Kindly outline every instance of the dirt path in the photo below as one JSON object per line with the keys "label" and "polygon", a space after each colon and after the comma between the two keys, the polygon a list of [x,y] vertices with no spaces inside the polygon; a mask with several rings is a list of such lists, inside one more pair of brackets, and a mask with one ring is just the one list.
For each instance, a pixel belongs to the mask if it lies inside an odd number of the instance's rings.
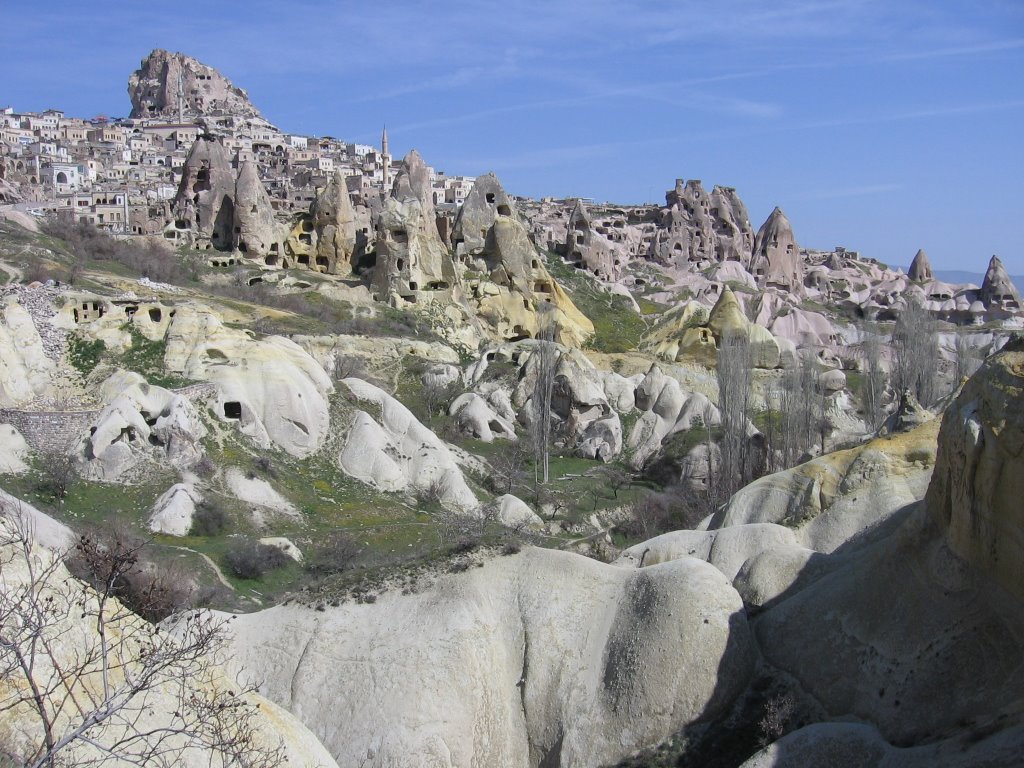
{"label": "dirt path", "polygon": [[215,574],[220,582],[231,591],[236,591],[234,586],[228,581],[219,567],[210,557],[203,553],[187,547],[177,546],[176,549],[188,552],[197,555],[208,564]]}

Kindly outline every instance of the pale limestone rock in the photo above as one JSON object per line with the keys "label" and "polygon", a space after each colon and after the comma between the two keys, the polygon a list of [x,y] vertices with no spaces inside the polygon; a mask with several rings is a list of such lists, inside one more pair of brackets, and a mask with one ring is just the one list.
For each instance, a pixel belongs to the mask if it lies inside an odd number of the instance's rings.
{"label": "pale limestone rock", "polygon": [[929,282],[934,280],[934,276],[930,261],[927,255],[923,249],[919,249],[911,263],[908,273],[909,279],[916,282]]}
{"label": "pale limestone rock", "polygon": [[[56,668],[76,668],[85,649],[95,649],[99,643],[95,622],[86,617],[99,610],[95,591],[73,579],[62,564],[57,564],[52,578],[44,584],[34,582],[42,601],[52,600],[52,606],[73,608],[47,619],[42,633],[53,654],[36,654],[32,677],[38,685],[56,679]],[[113,743],[129,732],[123,722],[131,721],[135,733],[158,733],[180,723],[173,714],[183,701],[194,695],[204,699],[214,693],[238,690],[237,680],[225,672],[221,658],[213,658],[209,673],[177,681],[157,676],[151,689],[90,735],[102,743]],[[281,744],[285,764],[299,768],[333,768],[336,762],[313,735],[296,717],[258,694],[246,694],[246,703],[253,707],[253,731],[257,748],[272,749]],[[111,617],[106,626],[108,637],[137,637],[137,642],[115,647],[111,660],[110,678],[114,686],[122,685],[125,669],[138,669],[137,657],[118,649],[133,649],[149,640],[153,627],[121,606],[115,596],[110,598],[105,609]],[[66,705],[59,710],[54,726],[56,733],[64,733],[69,726],[76,724],[88,709],[77,709],[102,693],[98,689],[101,672],[100,661],[95,656],[86,673],[73,678]],[[43,741],[39,716],[17,707],[0,714],[0,734],[7,748],[18,750]],[[32,578],[24,559],[9,549],[1,554],[5,564],[2,588],[12,594],[27,587]],[[183,768],[204,768],[222,764],[202,748],[183,744],[180,751],[161,753]],[[90,748],[84,740],[61,754],[69,765],[90,763],[104,755]],[[36,544],[32,551],[36,575],[51,564],[57,554],[47,550],[41,527],[36,526]],[[159,636],[158,642],[175,643],[166,633],[175,631],[168,626]],[[118,765],[139,764],[135,761],[111,761]],[[173,748],[174,740],[163,743]],[[74,590],[68,603],[68,589]],[[130,755],[130,743],[124,745]]]}
{"label": "pale limestone rock", "polygon": [[31,531],[33,540],[41,546],[54,552],[68,552],[73,548],[78,538],[72,529],[22,500],[0,489],[0,519],[7,516],[19,529]]}
{"label": "pale limestone rock", "polygon": [[[257,477],[250,477],[240,469],[232,467],[225,472],[224,477],[228,491],[236,498],[247,503],[293,519],[301,519],[302,515],[296,507],[270,485],[267,481]],[[257,510],[257,516],[262,518],[262,510]]]}
{"label": "pale limestone rock", "polygon": [[155,49],[142,61],[139,69],[130,75],[128,89],[132,105],[131,118],[178,118],[179,75],[181,80],[186,115],[224,114],[260,118],[260,113],[249,100],[245,91],[236,87],[216,69],[182,53],[174,53],[161,49]]}
{"label": "pale limestone rock", "polygon": [[517,217],[514,201],[507,194],[497,178],[492,172],[477,177],[471,190],[464,200],[455,218],[452,233],[452,244],[458,258],[469,258],[482,252],[486,245],[488,233],[498,216]]}
{"label": "pale limestone rock", "polygon": [[244,332],[225,327],[217,314],[203,307],[183,306],[177,310],[168,332],[165,362],[167,369],[193,379],[217,384],[217,415],[222,419],[238,421],[242,432],[264,447],[278,446],[293,456],[304,457],[318,449],[326,436],[329,425],[327,397],[334,387],[323,368],[295,342],[277,335],[257,341]]}
{"label": "pale limestone rock", "polygon": [[49,392],[56,372],[56,364],[46,354],[41,339],[30,314],[19,304],[14,296],[7,296],[0,308],[0,407],[17,407]]}
{"label": "pale limestone rock", "polygon": [[285,537],[265,537],[258,540],[260,544],[268,546],[273,546],[281,550],[283,553],[296,562],[303,562],[303,555],[300,549],[289,539]]}
{"label": "pale limestone rock", "polygon": [[780,208],[776,207],[757,233],[749,271],[757,278],[761,286],[777,288],[798,295],[803,294],[803,264],[791,225]]}
{"label": "pale limestone rock", "polygon": [[511,529],[528,528],[540,529],[543,525],[543,521],[524,501],[511,494],[505,494],[494,499],[493,503],[497,505],[497,520],[503,525]]}
{"label": "pale limestone rock", "polygon": [[192,485],[185,483],[179,483],[172,486],[157,499],[152,508],[148,522],[148,529],[154,533],[160,533],[175,536],[187,536],[192,526],[196,505],[202,501],[202,496]]}
{"label": "pale limestone rock", "polygon": [[0,474],[21,474],[28,470],[25,460],[29,453],[29,448],[24,438],[16,428],[9,424],[0,424]]}
{"label": "pale limestone rock", "polygon": [[338,458],[339,466],[350,476],[385,491],[402,491],[414,489],[420,492],[436,490],[444,507],[460,512],[475,515],[478,503],[451,451],[434,433],[418,421],[406,407],[376,386],[360,379],[348,378],[342,381],[355,399],[379,409],[380,422],[360,410],[348,432]]}
{"label": "pale limestone rock", "polygon": [[[666,738],[697,717],[714,717],[749,680],[754,660],[739,598],[724,576],[708,565],[689,558],[638,571],[611,567],[575,555],[531,548],[518,555],[496,558],[465,574],[440,576],[433,585],[414,595],[383,594],[371,605],[348,604],[318,612],[293,604],[238,618],[234,624],[233,665],[263,684],[260,691],[306,721],[342,765],[357,765],[372,750],[378,767],[407,766],[411,754],[424,764],[460,767],[533,765],[590,766],[613,764],[636,750]],[[326,702],[358,702],[339,718]]]}
{"label": "pale limestone rock", "polygon": [[799,545],[821,552],[832,552],[867,529],[879,527],[905,507],[921,499],[931,477],[937,429],[933,422],[910,432],[874,440],[864,445],[815,458],[797,467],[760,478],[740,490],[712,518],[709,527],[714,529],[753,523],[772,523],[784,525],[796,531]]}
{"label": "pale limestone rock", "polygon": [[449,414],[453,416],[462,431],[486,443],[492,442],[497,438],[508,440],[516,440],[514,425],[493,411],[487,400],[475,393],[467,392],[454,399],[449,408]]}
{"label": "pale limestone rock", "polygon": [[119,370],[100,386],[100,398],[106,403],[84,440],[80,449],[86,473],[102,480],[115,480],[147,457],[167,462],[176,467],[185,467],[195,462],[202,454],[201,440],[207,433],[195,408],[188,399],[169,390],[149,384],[140,374]]}
{"label": "pale limestone rock", "polygon": [[1021,306],[1021,300],[1019,291],[1007,273],[1000,259],[996,256],[992,256],[985,275],[981,290],[981,300],[988,308],[997,307],[1007,310],[1019,310]]}

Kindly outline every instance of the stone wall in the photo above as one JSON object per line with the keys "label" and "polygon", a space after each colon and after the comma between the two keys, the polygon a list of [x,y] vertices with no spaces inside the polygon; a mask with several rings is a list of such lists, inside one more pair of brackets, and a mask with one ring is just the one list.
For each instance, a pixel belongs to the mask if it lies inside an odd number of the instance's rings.
{"label": "stone wall", "polygon": [[99,415],[100,410],[74,411],[28,411],[12,409],[0,409],[0,423],[8,423],[15,427],[34,450],[43,453],[66,453],[74,448],[79,438],[83,436]]}

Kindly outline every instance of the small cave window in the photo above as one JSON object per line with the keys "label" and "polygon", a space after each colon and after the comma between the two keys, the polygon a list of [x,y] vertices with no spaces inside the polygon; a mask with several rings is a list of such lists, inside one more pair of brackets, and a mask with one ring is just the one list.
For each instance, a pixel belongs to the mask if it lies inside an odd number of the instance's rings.
{"label": "small cave window", "polygon": [[148,316],[152,322],[157,323],[161,321],[162,317],[162,313],[160,308],[150,308],[148,311]]}
{"label": "small cave window", "polygon": [[511,211],[509,205],[502,204],[497,207],[497,214],[505,216],[511,216]]}
{"label": "small cave window", "polygon": [[298,263],[303,265],[308,266],[310,262],[309,259],[309,255],[305,254],[299,254],[297,258]]}
{"label": "small cave window", "polygon": [[224,403],[224,414],[227,419],[241,420],[242,412],[241,403],[236,401],[229,401]]}
{"label": "small cave window", "polygon": [[329,261],[327,257],[321,256],[316,256],[316,265],[325,268],[329,267]]}
{"label": "small cave window", "polygon": [[489,204],[494,204],[495,202],[495,194],[493,193],[486,193],[486,202]]}
{"label": "small cave window", "polygon": [[410,291],[414,291],[418,290],[418,283],[414,281],[410,281],[409,284],[409,289]]}
{"label": "small cave window", "polygon": [[264,260],[266,265],[273,266],[277,265],[278,261],[277,256],[273,255],[267,255]]}

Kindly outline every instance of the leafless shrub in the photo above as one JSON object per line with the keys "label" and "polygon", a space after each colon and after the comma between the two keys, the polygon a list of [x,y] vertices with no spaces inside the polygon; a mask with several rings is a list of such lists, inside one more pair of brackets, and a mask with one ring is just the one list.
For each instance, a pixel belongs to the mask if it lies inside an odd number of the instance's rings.
{"label": "leafless shrub", "polygon": [[348,568],[360,551],[359,544],[352,535],[344,531],[332,531],[322,538],[320,542],[312,552],[307,553],[306,569],[313,574],[322,575],[341,572]]}
{"label": "leafless shrub", "polygon": [[719,445],[721,453],[721,470],[714,490],[723,501],[750,480],[747,457],[748,447],[746,435],[750,411],[753,364],[749,338],[745,333],[726,334],[720,341],[716,371],[718,386],[722,433]]}
{"label": "leafless shrub", "polygon": [[[137,553],[130,550],[102,550],[80,541],[79,555],[91,562],[95,578],[92,587],[66,577],[60,558],[36,546],[20,514],[8,514],[0,522],[0,677],[6,682],[0,689],[0,712],[17,712],[33,721],[15,758],[18,764],[38,768],[62,765],[97,766],[114,764],[173,765],[188,753],[208,755],[211,762],[247,766],[282,765],[283,750],[259,746],[254,716],[258,708],[247,698],[253,688],[229,689],[220,681],[217,664],[223,641],[223,621],[208,613],[179,614],[175,632],[163,630],[135,617],[114,594],[137,566]],[[169,703],[154,720],[153,697],[158,694]]]}
{"label": "leafless shrub", "polygon": [[72,456],[62,453],[45,453],[40,456],[38,467],[41,473],[42,490],[51,494],[61,508],[77,477],[74,460]]}
{"label": "leafless shrub", "polygon": [[628,518],[618,526],[623,533],[631,538],[645,540],[672,530],[692,529],[714,510],[711,496],[705,492],[695,490],[684,483],[660,493],[652,493],[636,501],[630,505]]}
{"label": "leafless shrub", "polygon": [[227,550],[224,556],[225,565],[231,573],[240,578],[249,579],[259,579],[267,573],[287,565],[292,560],[278,547],[249,540],[245,540],[234,544]]}
{"label": "leafless shrub", "polygon": [[902,400],[906,392],[912,393],[921,405],[927,408],[933,405],[938,394],[937,382],[939,358],[938,338],[934,321],[926,309],[914,300],[910,300],[906,308],[899,315],[893,337],[893,344],[895,356],[893,373],[895,386]]}
{"label": "leafless shrub", "polygon": [[787,731],[787,727],[794,713],[796,703],[789,695],[779,695],[771,698],[766,702],[764,715],[757,725],[760,735],[759,739],[762,747],[767,746],[782,737]]}
{"label": "leafless shrub", "polygon": [[517,440],[508,443],[489,460],[493,471],[487,479],[487,483],[496,494],[509,494],[514,492],[514,488],[525,479],[530,451],[526,442]]}

